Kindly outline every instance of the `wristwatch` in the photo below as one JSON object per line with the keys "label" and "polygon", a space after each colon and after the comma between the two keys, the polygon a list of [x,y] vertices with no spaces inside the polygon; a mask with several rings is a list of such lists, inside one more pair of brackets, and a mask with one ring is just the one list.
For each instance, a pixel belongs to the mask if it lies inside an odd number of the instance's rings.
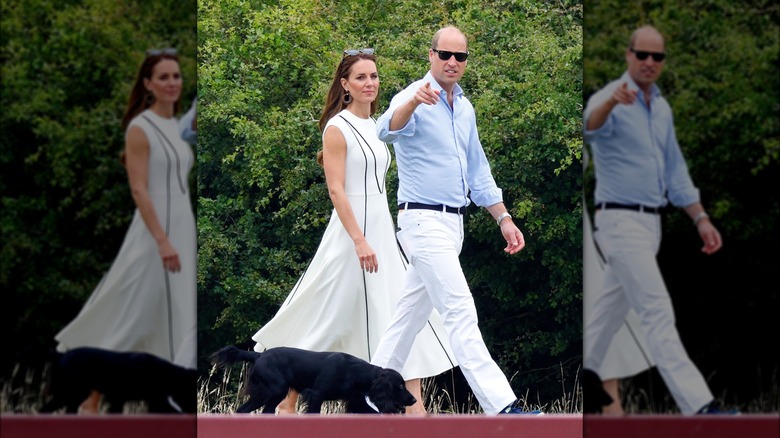
{"label": "wristwatch", "polygon": [[507,217],[511,219],[513,217],[507,212],[503,212],[496,220],[497,224],[500,226],[502,221]]}
{"label": "wristwatch", "polygon": [[695,226],[699,226],[698,225],[703,219],[708,218],[709,218],[709,216],[705,211],[701,211],[693,218],[693,222]]}

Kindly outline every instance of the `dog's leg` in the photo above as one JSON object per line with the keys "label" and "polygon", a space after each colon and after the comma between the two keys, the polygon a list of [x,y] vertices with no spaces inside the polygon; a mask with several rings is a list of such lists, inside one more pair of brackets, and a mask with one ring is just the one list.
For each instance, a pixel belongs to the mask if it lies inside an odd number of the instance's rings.
{"label": "dog's leg", "polygon": [[114,414],[122,414],[126,401],[121,399],[111,399],[106,401],[108,405],[107,412]]}
{"label": "dog's leg", "polygon": [[77,402],[69,401],[66,405],[65,413],[72,414],[79,414],[79,408],[80,404]]}
{"label": "dog's leg", "polygon": [[[287,392],[282,391],[274,393],[267,397],[265,402],[264,407],[263,413],[272,414],[276,414],[276,407],[288,396]],[[294,406],[295,401],[293,401]]]}
{"label": "dog's leg", "polygon": [[64,401],[59,398],[58,396],[54,396],[50,401],[42,406],[38,411],[40,413],[51,413],[65,405]]}
{"label": "dog's leg", "polygon": [[346,413],[368,414],[373,413],[378,413],[368,405],[365,399],[365,395],[347,400],[345,409]]}
{"label": "dog's leg", "polygon": [[[250,397],[250,399],[239,407],[236,411],[238,413],[249,413],[254,411],[258,409],[263,406],[262,400],[258,398],[254,398]],[[275,405],[272,406],[275,407]]]}
{"label": "dog's leg", "polygon": [[81,410],[81,406],[85,400],[89,400],[91,396],[85,389],[84,391],[73,389],[72,392],[66,393],[67,400],[66,403],[66,413],[77,414],[97,414],[99,409],[96,409],[92,412],[86,412]]}
{"label": "dog's leg", "polygon": [[147,400],[147,408],[149,413],[158,413],[162,414],[179,413],[183,413],[183,409],[177,404],[173,398],[168,396],[163,395],[161,396],[154,397]]}
{"label": "dog's leg", "polygon": [[603,383],[599,375],[593,371],[588,369],[584,369],[582,382],[583,402],[583,414],[601,414],[603,411],[603,407],[613,403],[612,397],[604,390]]}
{"label": "dog's leg", "polygon": [[324,400],[320,393],[312,391],[307,398],[308,403],[307,409],[307,413],[314,414],[320,414],[322,404]]}

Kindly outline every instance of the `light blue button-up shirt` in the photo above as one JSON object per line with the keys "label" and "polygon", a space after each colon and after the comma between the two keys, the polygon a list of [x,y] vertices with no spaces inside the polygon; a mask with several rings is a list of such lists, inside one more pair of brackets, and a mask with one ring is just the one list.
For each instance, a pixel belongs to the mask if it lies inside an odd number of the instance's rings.
{"label": "light blue button-up shirt", "polygon": [[[467,206],[472,200],[477,206],[486,207],[502,202],[502,191],[496,185],[478,135],[474,109],[458,84],[453,87],[453,108],[448,105],[446,93],[436,81],[429,71],[424,78],[413,83],[393,97],[388,109],[377,121],[377,134],[382,141],[394,144],[399,178],[398,203],[413,202],[428,204],[442,204],[452,207]],[[434,105],[419,104],[406,126],[396,131],[389,130],[390,122],[396,109],[411,99],[419,88],[429,81],[432,89],[440,90],[440,100]]]}
{"label": "light blue button-up shirt", "polygon": [[[595,203],[612,202],[626,204],[640,204],[654,207],[667,205],[667,200],[677,207],[684,207],[700,201],[699,191],[694,185],[689,175],[688,168],[677,141],[671,108],[657,86],[652,84],[650,105],[646,102],[644,94],[626,71],[621,78],[610,83],[590,98],[584,112],[584,139],[591,145],[596,175]],[[629,90],[638,90],[637,99],[633,105],[616,105],[603,125],[597,130],[587,130],[587,124],[592,111],[612,95],[616,87],[621,86],[625,81]]]}

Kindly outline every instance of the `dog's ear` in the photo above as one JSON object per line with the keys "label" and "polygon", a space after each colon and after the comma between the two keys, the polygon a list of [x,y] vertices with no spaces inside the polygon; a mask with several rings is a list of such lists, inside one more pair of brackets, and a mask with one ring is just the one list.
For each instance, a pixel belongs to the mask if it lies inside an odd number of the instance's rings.
{"label": "dog's ear", "polygon": [[414,404],[416,400],[406,388],[404,379],[397,371],[390,369],[383,369],[372,383],[368,394],[370,399],[381,413],[399,413],[404,410],[406,406]]}
{"label": "dog's ear", "polygon": [[372,402],[376,406],[380,413],[393,413],[397,411],[396,404],[393,398],[393,380],[387,370],[382,370],[376,378],[372,382],[369,388],[368,394],[369,398]]}

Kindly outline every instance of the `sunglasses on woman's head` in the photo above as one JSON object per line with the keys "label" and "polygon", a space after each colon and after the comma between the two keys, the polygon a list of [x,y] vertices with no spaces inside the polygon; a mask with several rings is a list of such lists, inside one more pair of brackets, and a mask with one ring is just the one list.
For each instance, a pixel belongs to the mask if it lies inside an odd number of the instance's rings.
{"label": "sunglasses on woman's head", "polygon": [[647,60],[648,56],[652,56],[653,60],[656,62],[662,62],[665,58],[665,53],[661,52],[638,51],[633,48],[630,48],[630,51],[635,54],[636,58],[639,60]]}
{"label": "sunglasses on woman's head", "polygon": [[438,56],[440,60],[446,61],[450,59],[454,54],[456,61],[461,62],[465,62],[469,54],[468,52],[454,52],[435,49],[430,49],[435,52]]}
{"label": "sunglasses on woman's head", "polygon": [[343,51],[344,56],[355,56],[359,54],[371,55],[375,52],[373,48],[364,48],[360,49],[348,49]]}
{"label": "sunglasses on woman's head", "polygon": [[146,51],[146,55],[147,57],[151,56],[170,55],[176,55],[178,51],[174,48],[172,48],[168,47],[170,48],[154,49],[150,49]]}

